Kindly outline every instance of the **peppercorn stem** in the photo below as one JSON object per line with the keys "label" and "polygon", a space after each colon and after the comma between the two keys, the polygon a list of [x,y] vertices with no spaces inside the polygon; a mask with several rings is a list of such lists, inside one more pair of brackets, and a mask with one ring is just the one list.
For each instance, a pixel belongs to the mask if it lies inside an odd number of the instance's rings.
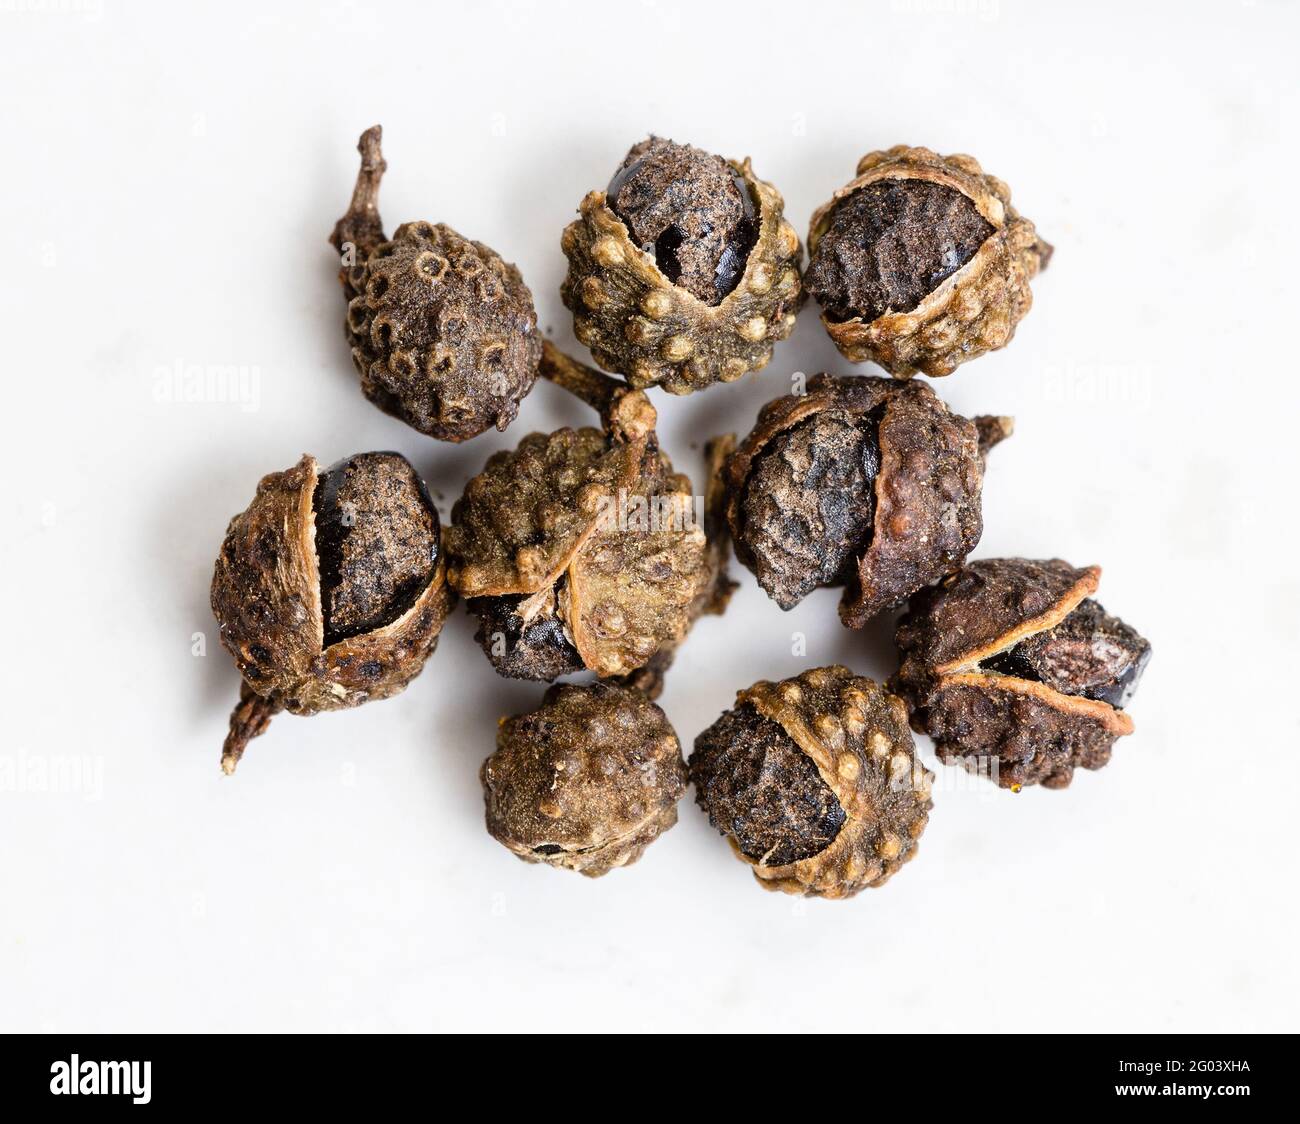
{"label": "peppercorn stem", "polygon": [[538,371],[542,376],[567,390],[602,414],[607,410],[614,394],[625,385],[561,352],[549,340],[543,340],[542,357]]}
{"label": "peppercorn stem", "polygon": [[264,733],[274,715],[284,708],[280,705],[259,695],[244,680],[241,684],[240,700],[231,715],[229,732],[223,745],[221,768],[226,775],[232,775],[248,744],[252,739]]}
{"label": "peppercorn stem", "polygon": [[382,154],[382,126],[374,125],[360,136],[357,147],[362,159],[349,209],[336,225],[330,240],[335,249],[342,254],[349,243],[353,248],[362,262],[384,238],[383,228],[377,205],[380,184],[387,166]]}
{"label": "peppercorn stem", "polygon": [[616,435],[629,440],[645,436],[656,425],[657,413],[646,395],[607,375],[568,356],[547,340],[543,340],[542,356],[539,366],[539,375],[567,390],[599,412],[606,428]]}
{"label": "peppercorn stem", "polygon": [[1007,416],[980,415],[973,419],[977,432],[979,452],[982,457],[986,457],[990,449],[1014,433],[1014,418]]}

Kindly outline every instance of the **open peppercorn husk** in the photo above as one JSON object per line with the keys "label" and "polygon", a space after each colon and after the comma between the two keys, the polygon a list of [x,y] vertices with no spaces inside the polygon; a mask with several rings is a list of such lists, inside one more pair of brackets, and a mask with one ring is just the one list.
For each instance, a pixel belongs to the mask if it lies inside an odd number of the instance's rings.
{"label": "open peppercorn husk", "polygon": [[756,574],[760,586],[784,609],[791,608],[816,587],[844,586],[839,613],[846,627],[861,627],[875,614],[902,603],[908,596],[958,567],[978,542],[982,531],[981,494],[985,453],[1012,432],[1011,418],[984,416],[971,420],[952,413],[925,383],[820,374],[808,380],[804,393],[778,397],[762,408],[755,427],[726,462],[727,516],[738,560]]}
{"label": "open peppercorn husk", "polygon": [[[540,372],[599,410],[603,425],[527,435],[515,450],[495,453],[454,506],[446,538],[450,582],[480,621],[477,638],[499,673],[510,677],[546,680],[587,669],[602,677],[635,677],[627,681],[656,694],[671,654],[700,613],[722,611],[732,586],[724,574],[725,537],[710,542],[687,477],[673,472],[655,433],[656,413],[647,396],[569,358],[546,343]],[[715,459],[727,450],[725,445],[712,447]]]}
{"label": "open peppercorn husk", "polygon": [[564,230],[561,244],[570,266],[561,290],[564,303],[574,313],[574,333],[603,369],[620,374],[636,389],[659,385],[673,394],[686,394],[761,368],[770,360],[774,343],[790,336],[803,295],[800,277],[802,250],[796,231],[783,217],[783,199],[773,186],[755,177],[748,158],[741,164],[654,136],[632,148],[605,191],[592,191],[582,200],[579,217]]}
{"label": "open peppercorn husk", "polygon": [[566,684],[549,687],[538,709],[500,721],[495,752],[485,761],[480,772],[485,798],[487,827],[491,835],[524,861],[551,865],[595,878],[637,861],[647,846],[677,822],[677,804],[686,789],[686,770],[677,736],[662,710],[637,689],[604,683],[583,686]]}
{"label": "open peppercorn husk", "polygon": [[976,159],[966,155],[941,156],[926,148],[897,146],[863,156],[855,177],[812,215],[808,242],[810,258],[804,284],[822,307],[822,321],[841,353],[854,362],[874,361],[896,377],[908,378],[919,372],[933,377],[951,374],[960,364],[1006,345],[1033,303],[1029,282],[1048,263],[1053,249],[1011,205],[1008,185],[983,171]]}
{"label": "open peppercorn husk", "polygon": [[535,381],[542,346],[532,297],[517,268],[482,243],[468,240],[446,225],[421,221],[402,224],[390,240],[385,236],[377,208],[378,190],[386,165],[381,152],[381,128],[375,125],[360,137],[361,166],[350,208],[336,225],[329,241],[341,255],[339,278],[348,302],[345,329],[364,394],[378,407],[431,437],[452,442],[467,440],[493,426],[503,431],[517,415],[519,405]]}
{"label": "open peppercorn husk", "polygon": [[847,899],[866,887],[878,887],[914,856],[930,812],[932,776],[917,759],[903,701],[840,665],[813,669],[779,683],[762,681],[738,693],[735,706],[698,737],[688,766],[699,804],[763,887],[801,895]]}
{"label": "open peppercorn husk", "polygon": [[350,707],[397,694],[417,675],[432,652],[454,597],[446,583],[438,515],[419,476],[399,453],[360,453],[321,472],[314,458],[305,454],[295,467],[263,477],[250,507],[230,522],[214,571],[210,597],[222,640],[244,677],[222,754],[222,770],[233,773],[247,745],[281,709],[301,716]]}
{"label": "open peppercorn husk", "polygon": [[1068,787],[1076,767],[1099,769],[1109,762],[1114,742],[1135,728],[1125,709],[1150,656],[1150,645],[1137,632],[1090,599],[1099,586],[1100,567],[1078,569],[1061,560],[1039,561],[1014,558],[977,561],[913,598],[895,633],[902,666],[890,685],[907,700],[914,728],[934,738],[939,758],[990,774],[1000,786],[1019,791],[1022,786]]}

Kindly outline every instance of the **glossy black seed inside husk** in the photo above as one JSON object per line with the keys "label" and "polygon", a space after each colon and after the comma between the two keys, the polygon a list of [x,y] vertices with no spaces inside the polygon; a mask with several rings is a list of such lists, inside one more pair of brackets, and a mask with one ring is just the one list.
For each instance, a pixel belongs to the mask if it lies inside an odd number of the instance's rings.
{"label": "glossy black seed inside husk", "polygon": [[672,284],[679,285],[710,305],[718,304],[738,286],[759,233],[759,218],[753,195],[743,177],[720,157],[658,137],[633,147],[606,190],[607,205],[622,219],[634,241],[655,260],[656,266]]}
{"label": "glossy black seed inside husk", "polygon": [[759,233],[759,219],[751,190],[741,175],[733,170],[731,176],[742,201],[743,213],[727,237],[715,271],[715,303],[719,303],[736,288],[743,276],[749,256],[757,242]]}
{"label": "glossy black seed inside husk", "polygon": [[583,670],[583,660],[567,634],[560,619],[552,613],[540,612],[526,623],[517,610],[529,598],[513,595],[470,599],[467,603],[468,610],[479,618],[479,626],[475,638],[500,674],[506,677],[539,681],[550,681],[560,676]]}
{"label": "glossy black seed inside husk", "polygon": [[697,738],[689,765],[697,801],[718,830],[732,838],[744,856],[768,866],[779,866],[813,857],[833,843],[846,819],[845,811],[820,774],[815,763],[779,724],[761,715],[746,702],[725,713]]}
{"label": "glossy black seed inside husk", "polygon": [[337,462],[319,475],[313,497],[316,551],[319,570],[325,646],[374,631],[397,620],[413,606],[435,575],[439,546],[439,519],[422,481],[400,453],[366,453]]}
{"label": "glossy black seed inside husk", "polygon": [[834,410],[819,412],[774,438],[756,460],[748,478],[742,502],[744,546],[752,556],[759,584],[784,609],[791,608],[817,587],[840,585],[855,579],[858,562],[872,541],[876,506],[875,486],[881,463],[879,432],[884,406],[860,415]]}
{"label": "glossy black seed inside husk", "polygon": [[1007,651],[982,662],[982,669],[1045,684],[1063,693],[1105,702],[1117,708],[1124,708],[1132,698],[1151,654],[1150,644],[1122,620],[1107,613],[1098,603],[1090,599],[1082,601],[1066,618],[1050,630],[1030,636]]}

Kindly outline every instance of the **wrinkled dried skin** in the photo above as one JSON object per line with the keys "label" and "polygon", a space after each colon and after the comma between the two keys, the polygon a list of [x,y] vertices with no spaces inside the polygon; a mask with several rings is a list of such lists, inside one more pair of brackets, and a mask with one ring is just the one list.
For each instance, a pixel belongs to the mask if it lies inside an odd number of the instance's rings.
{"label": "wrinkled dried skin", "polygon": [[911,311],[943,280],[967,262],[994,230],[968,196],[946,185],[915,179],[890,178],[872,182],[842,199],[832,211],[804,280],[809,292],[833,319],[841,321],[856,317],[869,322],[889,312]]}
{"label": "wrinkled dried skin", "polygon": [[[815,585],[846,585],[839,609],[844,625],[856,628],[958,566],[980,540],[983,457],[978,424],[950,412],[925,384],[864,377],[840,378],[823,374],[808,380],[805,394],[779,397],[762,408],[756,426],[727,462],[728,518],[738,559],[757,574],[761,585],[787,609]],[[826,518],[827,481],[822,462],[834,459],[843,472],[841,441],[823,456],[792,456],[791,435],[816,436],[812,426],[823,416],[873,429],[879,469],[854,508],[848,495],[830,495],[841,518]],[[991,444],[1009,431],[1009,419],[998,419],[1003,425],[986,427]],[[870,524],[863,529],[854,516],[871,510]],[[828,581],[816,561],[836,572]],[[862,461],[864,484],[870,463]]]}
{"label": "wrinkled dried skin", "polygon": [[574,558],[569,570],[567,616],[575,645],[589,668],[601,676],[622,675],[646,663],[662,647],[680,640],[688,630],[690,605],[710,580],[704,527],[694,524],[690,484],[651,477],[631,498],[665,501],[668,526],[657,530],[624,529],[616,521],[609,528],[599,528]]}
{"label": "wrinkled dried skin", "polygon": [[704,529],[706,537],[705,562],[707,580],[687,609],[687,626],[681,637],[664,643],[650,660],[640,667],[624,675],[611,678],[611,682],[636,688],[652,699],[658,698],[664,687],[666,676],[676,657],[678,650],[697,620],[704,615],[723,615],[738,584],[730,578],[727,565],[730,548],[730,537],[725,515],[726,492],[722,479],[722,466],[735,447],[735,435],[724,435],[706,442],[705,449],[708,482],[705,497]]}
{"label": "wrinkled dried skin", "polygon": [[[940,759],[995,776],[999,785],[1016,790],[1031,783],[1059,789],[1069,784],[1076,766],[1095,770],[1108,763],[1114,740],[1134,731],[1131,717],[1105,700],[1064,693],[1046,682],[998,672],[989,666],[1024,642],[1051,633],[1097,590],[1100,568],[1077,569],[1060,560],[995,559],[978,561],[914,597],[895,634],[902,665],[891,685],[907,700],[915,729],[933,736]],[[1132,632],[1142,664],[1150,647]],[[1123,624],[1101,614],[1099,624],[1111,630]]]}
{"label": "wrinkled dried skin", "polygon": [[990,676],[970,686],[948,680],[935,691],[925,711],[926,730],[935,741],[937,756],[947,764],[960,764],[978,774],[990,775],[996,770],[997,784],[1007,789],[1039,784],[1049,788],[1064,788],[1071,782],[1075,766],[1096,770],[1108,763],[1118,733],[1103,716],[1080,711],[1065,712],[1048,699],[1014,690]]}
{"label": "wrinkled dried skin", "polygon": [[452,601],[440,555],[425,586],[403,613],[386,625],[325,647],[319,570],[314,538],[313,498],[319,474],[315,460],[305,455],[295,468],[265,476],[249,509],[232,520],[215,567],[211,600],[223,643],[232,654],[243,678],[256,693],[297,715],[344,708],[397,694],[420,671],[433,648]]}
{"label": "wrinkled dried skin", "polygon": [[377,125],[360,137],[361,168],[350,208],[336,226],[330,242],[344,256],[339,278],[349,302],[345,330],[364,393],[379,408],[436,439],[460,442],[493,427],[503,431],[517,415],[519,405],[535,381],[542,346],[532,297],[518,270],[484,244],[466,239],[444,224],[406,223],[386,240],[376,202],[385,165],[380,149],[381,131]]}
{"label": "wrinkled dried skin", "polygon": [[[840,609],[842,621],[850,627],[860,627],[880,611],[900,605],[912,593],[956,569],[979,542],[982,532],[982,493],[983,463],[975,424],[950,412],[933,393],[904,393],[892,395],[880,423],[881,470],[877,482],[876,532],[858,567],[857,581],[847,588]],[[923,384],[905,384],[908,391]]]}
{"label": "wrinkled dried skin", "polygon": [[317,479],[317,463],[306,454],[294,468],[264,476],[248,509],[231,520],[214,569],[210,603],[220,626],[220,637],[245,680],[262,695],[295,695],[297,687],[311,678],[320,656],[323,634],[312,503]]}
{"label": "wrinkled dried skin", "polygon": [[802,248],[795,230],[783,217],[783,200],[773,186],[755,178],[747,161],[728,165],[740,176],[758,207],[759,231],[738,283],[718,304],[712,305],[668,279],[650,256],[637,247],[626,225],[608,205],[605,192],[591,191],[580,206],[580,218],[566,227],[561,244],[570,266],[561,290],[564,303],[574,313],[574,332],[603,369],[621,374],[637,389],[657,385],[674,394],[687,394],[721,381],[732,381],[763,366],[771,359],[774,343],[791,335],[803,294],[800,278]]}
{"label": "wrinkled dried skin", "polygon": [[[824,308],[821,319],[841,353],[854,362],[874,361],[896,377],[909,378],[919,372],[934,377],[951,374],[960,364],[1006,345],[1033,303],[1029,282],[1048,262],[1052,249],[1038,237],[1034,226],[1011,207],[1009,187],[1000,180],[984,173],[976,160],[966,155],[940,156],[928,149],[897,146],[886,151],[870,153],[859,162],[858,174],[813,215],[809,234],[810,270],[821,281],[826,271],[817,260],[821,241],[832,229],[840,205],[858,192],[885,181],[922,182],[963,194],[992,230],[960,267],[945,276],[910,309],[889,311],[868,320],[865,314],[842,319]],[[959,223],[963,252],[971,238],[970,223]]]}
{"label": "wrinkled dried skin", "polygon": [[452,507],[452,524],[446,535],[452,585],[466,598],[534,593],[557,580],[586,536],[594,530],[603,498],[612,495],[634,469],[630,462],[637,451],[625,445],[611,450],[607,436],[598,429],[586,427],[528,434],[514,451],[499,451],[489,459],[483,471],[469,481],[462,498]]}
{"label": "wrinkled dried skin", "polygon": [[606,684],[588,686],[558,685],[548,690],[539,709],[501,721],[495,753],[485,761],[481,773],[485,797],[487,826],[491,835],[524,861],[546,864],[595,877],[637,861],[650,843],[677,822],[676,804],[685,791],[686,773],[678,739],[662,711],[638,691]]}
{"label": "wrinkled dried skin", "polygon": [[[447,538],[452,585],[469,598],[523,595],[514,612],[532,622],[543,603],[552,604],[566,640],[574,646],[586,667],[603,676],[623,676],[648,663],[661,648],[679,642],[690,624],[692,604],[713,578],[705,534],[694,520],[689,480],[673,475],[650,430],[630,441],[612,440],[595,429],[529,435],[514,453],[496,454],[455,505]],[[493,659],[504,674],[509,663]]]}
{"label": "wrinkled dried skin", "polygon": [[[843,898],[882,884],[913,856],[932,805],[930,794],[933,777],[916,758],[904,704],[872,681],[836,666],[814,669],[780,683],[761,682],[737,695],[737,707],[698,739],[690,767],[699,801],[764,887],[802,895]],[[817,785],[793,755],[798,751],[812,762],[822,785]],[[817,848],[837,819],[840,826],[829,843]],[[729,746],[728,738],[751,739],[747,745]],[[771,727],[777,727],[791,743],[785,745]],[[767,722],[755,725],[751,713]],[[755,771],[755,760],[769,767]],[[740,817],[740,803],[751,804]],[[822,786],[834,797],[829,804]]]}

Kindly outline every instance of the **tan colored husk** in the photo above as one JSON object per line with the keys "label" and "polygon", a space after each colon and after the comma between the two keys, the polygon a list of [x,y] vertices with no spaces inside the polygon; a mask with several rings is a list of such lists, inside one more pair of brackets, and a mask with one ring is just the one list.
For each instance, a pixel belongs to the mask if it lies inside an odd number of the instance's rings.
{"label": "tan colored husk", "polygon": [[[691,624],[693,602],[716,578],[720,562],[709,549],[704,529],[693,521],[632,528],[631,510],[692,513],[692,486],[658,449],[655,411],[647,396],[546,348],[542,374],[573,391],[600,411],[607,428],[561,429],[551,434],[527,434],[516,450],[494,454],[454,507],[446,539],[450,556],[449,581],[463,597],[536,596],[540,605],[563,577],[556,599],[566,631],[586,667],[603,677],[624,676],[646,665],[658,653],[679,643]],[[518,611],[527,620],[534,605],[526,600]]]}
{"label": "tan colored husk", "polygon": [[[220,637],[244,677],[245,696],[232,718],[232,735],[222,766],[231,773],[248,738],[262,731],[270,716],[282,709],[300,715],[347,708],[396,695],[419,673],[431,652],[453,601],[442,556],[428,585],[407,611],[388,625],[325,647],[319,568],[316,554],[313,497],[319,474],[317,460],[305,454],[294,468],[264,477],[249,508],[231,521],[215,569],[211,594],[212,608],[221,626]],[[268,540],[277,543],[273,566],[264,547]]]}
{"label": "tan colored husk", "polygon": [[859,317],[837,322],[822,312],[821,320],[840,352],[854,362],[874,361],[897,378],[909,378],[919,373],[934,377],[950,375],[961,364],[1007,344],[1033,303],[1029,282],[1046,264],[1052,248],[1038,237],[1034,225],[1011,206],[1009,186],[985,172],[974,158],[963,154],[942,156],[926,148],[899,146],[865,155],[858,165],[856,178],[839,189],[812,217],[808,239],[810,257],[830,224],[832,211],[841,200],[871,183],[890,178],[923,180],[952,188],[968,197],[994,230],[968,262],[941,283],[911,311],[885,314],[867,323]]}
{"label": "tan colored husk", "polygon": [[886,693],[879,685],[840,666],[812,669],[793,679],[777,683],[762,681],[737,694],[737,705],[747,703],[780,726],[814,762],[823,781],[831,789],[847,816],[834,842],[815,856],[779,866],[767,866],[744,855],[732,840],[733,851],[750,866],[763,888],[834,899],[851,897],[863,889],[881,886],[914,856],[932,805],[930,793],[933,777],[916,756],[903,700]]}
{"label": "tan colored husk", "polygon": [[620,374],[636,389],[657,385],[674,394],[687,394],[721,381],[730,382],[764,366],[771,359],[774,343],[790,336],[803,295],[800,273],[802,250],[796,231],[783,216],[783,198],[773,186],[755,177],[748,157],[743,163],[727,162],[746,182],[757,204],[760,231],[738,286],[717,305],[710,305],[669,281],[650,257],[634,244],[623,221],[607,205],[604,191],[592,191],[581,201],[579,218],[566,227],[560,242],[570,266],[561,290],[564,303],[574,314],[574,334],[603,369]]}

